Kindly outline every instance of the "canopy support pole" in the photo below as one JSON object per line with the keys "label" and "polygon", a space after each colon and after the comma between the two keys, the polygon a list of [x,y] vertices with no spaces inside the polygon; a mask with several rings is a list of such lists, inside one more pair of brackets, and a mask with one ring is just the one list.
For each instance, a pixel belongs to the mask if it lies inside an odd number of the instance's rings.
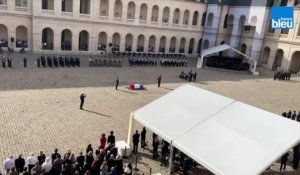
{"label": "canopy support pole", "polygon": [[173,163],[173,159],[174,147],[171,143],[170,157],[169,162],[169,175],[173,174],[172,173]]}
{"label": "canopy support pole", "polygon": [[198,60],[197,68],[201,68],[199,69],[203,68],[203,59],[204,59],[203,55],[201,55],[200,62],[200,64]]}
{"label": "canopy support pole", "polygon": [[131,145],[132,143],[131,138],[132,140],[132,134],[134,133],[135,125],[134,117],[134,113],[131,113],[129,119],[129,126],[128,130],[127,145],[131,146],[129,147],[133,146]]}

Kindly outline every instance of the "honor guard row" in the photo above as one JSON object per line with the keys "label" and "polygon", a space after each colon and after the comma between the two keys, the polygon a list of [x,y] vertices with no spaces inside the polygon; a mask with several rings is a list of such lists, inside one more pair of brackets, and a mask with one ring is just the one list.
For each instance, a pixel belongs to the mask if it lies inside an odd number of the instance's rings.
{"label": "honor guard row", "polygon": [[292,73],[288,72],[283,72],[279,71],[281,72],[275,72],[274,76],[274,80],[278,80],[276,79],[281,80],[290,80]]}
{"label": "honor guard row", "polygon": [[132,66],[157,66],[157,61],[153,59],[147,58],[129,58],[128,61],[129,61],[129,65]]}
{"label": "honor guard row", "polygon": [[89,67],[122,67],[122,60],[121,58],[117,58],[101,57],[90,57],[89,60]]}
{"label": "honor guard row", "polygon": [[1,58],[2,66],[4,68],[6,68],[6,63],[7,61],[7,66],[10,68],[12,68],[12,59],[8,54],[7,56],[3,55]]}
{"label": "honor guard row", "polygon": [[160,65],[163,67],[186,67],[187,65],[187,60],[183,60],[171,59],[167,59],[163,58],[162,60],[161,58]]}
{"label": "honor guard row", "polygon": [[50,57],[51,56],[44,57],[46,56],[42,56],[37,58],[37,67],[70,67],[80,67],[80,59],[77,57],[69,57],[71,58],[65,57],[61,57],[61,56],[57,58],[56,56]]}
{"label": "honor guard row", "polygon": [[154,58],[185,58],[185,55],[179,54],[173,54],[157,53],[153,53],[137,52],[113,52],[114,55],[120,56],[135,57]]}

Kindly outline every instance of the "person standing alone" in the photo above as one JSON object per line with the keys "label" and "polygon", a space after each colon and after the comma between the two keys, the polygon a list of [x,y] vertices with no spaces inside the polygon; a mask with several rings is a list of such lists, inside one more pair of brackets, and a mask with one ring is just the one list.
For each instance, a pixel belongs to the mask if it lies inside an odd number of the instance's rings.
{"label": "person standing alone", "polygon": [[157,77],[158,87],[160,87],[162,76],[160,74],[158,78]]}
{"label": "person standing alone", "polygon": [[25,57],[23,58],[24,68],[28,67],[27,66],[27,58]]}
{"label": "person standing alone", "polygon": [[140,137],[140,133],[139,135],[138,130],[136,130],[136,132],[133,136],[133,153],[137,153],[138,149],[138,145]]}
{"label": "person standing alone", "polygon": [[80,109],[83,110],[83,107],[85,99],[86,96],[84,92],[82,92],[80,96]]}
{"label": "person standing alone", "polygon": [[117,77],[116,80],[115,89],[118,90],[119,82],[119,77]]}

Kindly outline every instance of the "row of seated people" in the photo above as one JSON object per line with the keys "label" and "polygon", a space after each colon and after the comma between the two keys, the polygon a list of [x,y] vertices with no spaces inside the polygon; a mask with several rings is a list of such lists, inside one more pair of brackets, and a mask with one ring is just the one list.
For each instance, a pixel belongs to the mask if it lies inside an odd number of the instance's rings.
{"label": "row of seated people", "polygon": [[164,58],[160,60],[160,65],[163,67],[186,67],[187,65],[187,60],[169,59],[171,58]]}
{"label": "row of seated people", "polygon": [[292,73],[288,72],[278,71],[280,72],[275,72],[274,76],[274,80],[290,80]]}
{"label": "row of seated people", "polygon": [[133,58],[130,58],[128,59],[130,67],[131,66],[157,66],[157,61],[155,59],[147,58],[142,58],[137,57]]}
{"label": "row of seated people", "polygon": [[114,52],[113,54],[117,56],[122,56],[133,57],[137,57],[154,58],[185,58],[185,55],[179,54],[171,54],[157,53],[153,53],[137,52]]}
{"label": "row of seated people", "polygon": [[5,39],[0,39],[0,47],[8,47],[8,41]]}
{"label": "row of seated people", "polygon": [[37,66],[38,68],[42,66],[43,67],[47,67],[47,66],[52,68],[53,67],[80,67],[80,59],[77,57],[73,57],[71,56],[70,58],[66,57],[59,56],[58,58],[55,56],[50,56],[44,57],[46,56],[42,56],[37,58]]}
{"label": "row of seated people", "polygon": [[28,44],[27,46],[27,41],[25,40],[16,40],[16,47],[19,48],[27,48]]}
{"label": "row of seated people", "polygon": [[12,155],[7,158],[4,162],[4,169],[6,174],[13,175],[19,175],[17,174],[26,175],[101,175],[119,175],[123,174],[128,175],[132,175],[133,168],[129,162],[125,167],[122,157],[118,153],[117,148],[113,145],[115,145],[115,139],[114,135],[110,135],[105,141],[104,144],[94,150],[91,144],[89,144],[86,149],[85,154],[82,151],[76,156],[74,152],[70,149],[64,154],[59,153],[57,147],[51,155],[45,155],[42,150],[38,156],[32,153],[27,157],[27,161],[23,158],[21,153],[15,160]]}
{"label": "row of seated people", "polygon": [[61,49],[64,50],[72,50],[72,45],[70,41],[65,41],[61,43]]}
{"label": "row of seated people", "polygon": [[89,67],[122,67],[122,62],[123,62],[121,58],[117,58],[103,57],[90,57],[89,60]]}
{"label": "row of seated people", "polygon": [[98,50],[101,51],[106,51],[106,44],[98,44]]}

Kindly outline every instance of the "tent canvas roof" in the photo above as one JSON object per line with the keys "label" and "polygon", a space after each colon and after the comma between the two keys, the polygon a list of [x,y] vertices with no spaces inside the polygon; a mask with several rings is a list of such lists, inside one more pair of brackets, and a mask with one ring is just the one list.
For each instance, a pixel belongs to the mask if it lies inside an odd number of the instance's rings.
{"label": "tent canvas roof", "polygon": [[264,171],[271,163],[275,161],[290,148],[300,141],[300,124],[271,113],[214,93],[189,85],[184,85],[147,105],[141,108],[134,113],[134,118],[139,122],[148,128],[198,162],[215,174],[230,175],[251,175],[258,174]]}

